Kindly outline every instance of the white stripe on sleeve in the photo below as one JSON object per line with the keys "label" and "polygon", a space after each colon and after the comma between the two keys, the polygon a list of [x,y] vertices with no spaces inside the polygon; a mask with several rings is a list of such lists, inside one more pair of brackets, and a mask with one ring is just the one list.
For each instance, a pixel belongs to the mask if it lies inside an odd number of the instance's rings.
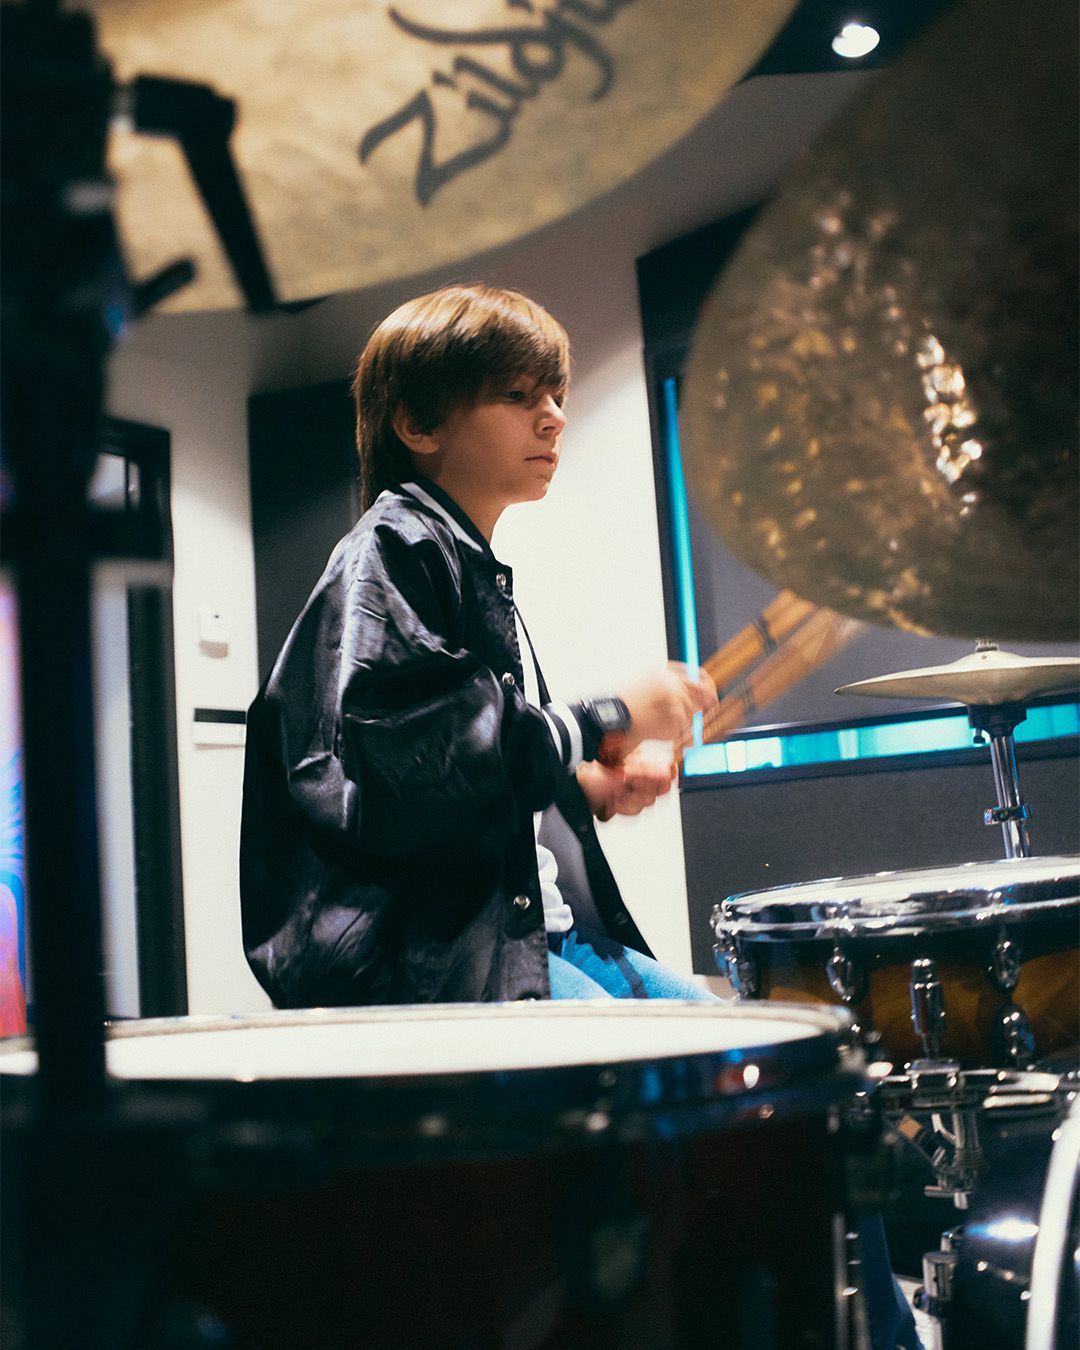
{"label": "white stripe on sleeve", "polygon": [[569,739],[570,747],[570,758],[566,768],[572,771],[582,762],[583,754],[583,743],[581,729],[569,706],[564,703],[548,703],[545,708],[545,712],[551,716],[556,717],[564,728]]}

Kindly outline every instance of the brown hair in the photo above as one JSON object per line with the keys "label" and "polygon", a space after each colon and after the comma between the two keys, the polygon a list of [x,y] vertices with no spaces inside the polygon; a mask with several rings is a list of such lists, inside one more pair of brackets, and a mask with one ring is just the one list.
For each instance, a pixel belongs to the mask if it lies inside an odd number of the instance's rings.
{"label": "brown hair", "polygon": [[356,404],[361,512],[367,509],[383,489],[409,478],[414,470],[408,452],[391,425],[398,409],[403,409],[426,433],[441,424],[454,409],[472,406],[490,383],[525,376],[563,396],[568,386],[570,371],[569,343],[564,329],[542,307],[518,292],[478,284],[446,286],[401,305],[376,328],[359,357],[352,388]]}

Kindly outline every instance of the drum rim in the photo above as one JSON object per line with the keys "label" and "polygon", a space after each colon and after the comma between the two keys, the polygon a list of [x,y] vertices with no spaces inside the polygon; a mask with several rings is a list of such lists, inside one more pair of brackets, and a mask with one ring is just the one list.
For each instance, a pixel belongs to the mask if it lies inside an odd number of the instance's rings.
{"label": "drum rim", "polygon": [[[1080,906],[1080,858],[1050,857],[1035,859],[1021,858],[959,864],[937,869],[926,868],[837,877],[735,893],[713,908],[712,925],[719,938],[740,936],[758,940],[790,940],[797,937],[838,941],[846,937],[907,937],[931,931],[1017,923],[1036,917],[1047,917]],[[782,895],[835,886],[856,894],[810,900],[780,899]],[[1001,880],[993,887],[965,885],[965,877],[977,870],[1002,867]],[[902,898],[873,900],[873,890],[910,882],[912,890]],[[1027,876],[1037,862],[1040,868],[1057,868],[1049,875]]]}
{"label": "drum rim", "polygon": [[[739,1048],[678,1050],[662,1055],[647,1050],[637,1059],[600,1059],[567,1065],[412,1072],[400,1076],[348,1074],[301,1078],[155,1077],[109,1079],[118,1098],[142,1102],[141,1111],[152,1110],[154,1101],[187,1100],[215,1121],[270,1119],[276,1127],[308,1129],[313,1119],[338,1151],[364,1158],[411,1158],[417,1149],[426,1155],[473,1156],[477,1147],[511,1153],[565,1146],[568,1138],[590,1146],[611,1139],[665,1138],[769,1121],[821,1119],[868,1086],[864,1054],[851,1033],[851,1016],[845,1009],[818,1005],[739,1006],[665,1001],[653,1005],[607,1001],[543,1003],[544,1015],[556,1021],[587,1013],[621,1020],[726,1017],[813,1025],[819,1034]],[[453,1012],[461,1019],[495,1014],[508,1021],[537,1015],[536,1005],[477,1005],[455,1004],[295,1011],[148,1019],[157,1034],[266,1025],[291,1026],[407,1020],[417,1024]],[[13,1108],[35,1090],[36,1073],[4,1071],[0,1053],[0,1083]],[[140,1035],[141,1025],[132,1021],[107,1028],[118,1039]],[[750,1062],[756,1066],[753,1082],[744,1072]]]}
{"label": "drum rim", "polygon": [[790,940],[795,937],[837,941],[852,937],[881,938],[915,937],[935,931],[1018,924],[1036,917],[1048,917],[1080,907],[1080,895],[1039,902],[987,905],[941,912],[923,909],[914,904],[891,914],[847,914],[818,916],[812,907],[806,918],[780,921],[764,921],[753,918],[730,918],[721,913],[714,920],[714,929],[718,937],[737,936],[758,940]]}
{"label": "drum rim", "polygon": [[[391,1090],[430,1081],[451,1086],[477,1080],[582,1073],[594,1076],[609,1069],[622,1077],[638,1076],[658,1066],[700,1065],[703,1080],[711,1075],[719,1091],[721,1072],[752,1061],[760,1066],[763,1080],[780,1078],[769,1066],[793,1066],[801,1072],[862,1072],[862,1051],[853,1032],[853,1015],[844,1007],[811,1003],[705,1003],[670,1000],[657,1001],[567,1000],[552,1002],[501,1005],[460,1003],[259,1011],[237,1014],[197,1014],[106,1023],[107,1041],[230,1031],[352,1025],[404,1024],[419,1025],[453,1019],[465,1022],[490,1019],[559,1021],[586,1015],[614,1022],[709,1020],[768,1022],[812,1027],[812,1035],[764,1041],[747,1047],[734,1043],[710,1049],[673,1047],[660,1051],[644,1046],[638,1054],[550,1064],[405,1071],[399,1074],[344,1072],[325,1075],[264,1077],[254,1085],[344,1083]],[[37,1073],[4,1068],[4,1056],[35,1052],[33,1034],[8,1038],[0,1044],[0,1082],[32,1081]],[[249,1086],[249,1079],[179,1076],[110,1077],[115,1084],[212,1084]]]}
{"label": "drum rim", "polygon": [[529,1000],[513,1003],[458,1002],[256,1010],[236,1013],[211,1013],[106,1022],[108,1037],[181,1033],[196,1030],[226,1030],[249,1024],[255,1026],[325,1025],[335,1023],[423,1022],[452,1020],[487,1021],[493,1018],[526,1020],[572,1018],[587,1013],[590,1019],[608,1018],[613,1021],[639,1020],[713,1020],[719,1014],[728,1020],[762,1020],[808,1024],[824,1032],[840,1030],[847,1024],[841,1010],[807,1003],[774,1008],[765,1004],[750,1008],[737,1003],[723,1004],[678,1000]]}
{"label": "drum rim", "polygon": [[1054,1141],[1037,1214],[1038,1226],[1033,1251],[1025,1341],[1025,1350],[1052,1350],[1057,1343],[1059,1291],[1064,1264],[1070,1257],[1069,1225],[1077,1188],[1080,1183],[1080,1094],[1074,1089],[1069,1109]]}
{"label": "drum rim", "polygon": [[[751,1047],[732,1046],[703,1051],[674,1050],[671,1054],[646,1053],[639,1056],[596,1063],[632,1066],[670,1058],[745,1056],[749,1048],[763,1056],[805,1043],[847,1048],[851,1041],[852,1014],[843,1007],[813,1003],[747,1004],[733,1000],[716,1003],[678,1000],[596,1000],[525,1001],[512,1004],[468,1003],[385,1005],[256,1010],[233,1013],[191,1014],[105,1022],[104,1031],[106,1041],[257,1028],[280,1028],[391,1023],[395,1025],[447,1021],[533,1020],[540,1016],[544,1021],[575,1018],[586,1012],[591,1020],[605,1018],[614,1022],[667,1020],[684,1022],[688,1020],[769,1021],[812,1026],[817,1035],[772,1041]],[[27,1076],[3,1071],[4,1053],[35,1052],[36,1042],[32,1032],[0,1040],[0,1079]],[[448,1071],[438,1077],[465,1076],[481,1072],[504,1073],[518,1069],[492,1068],[488,1070]],[[583,1067],[579,1064],[551,1065],[551,1069]],[[367,1075],[385,1081],[394,1081],[394,1075]]]}

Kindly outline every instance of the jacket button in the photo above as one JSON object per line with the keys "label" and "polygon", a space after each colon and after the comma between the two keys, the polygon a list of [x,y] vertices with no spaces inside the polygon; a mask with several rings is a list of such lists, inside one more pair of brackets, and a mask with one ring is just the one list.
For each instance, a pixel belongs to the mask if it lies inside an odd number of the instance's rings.
{"label": "jacket button", "polygon": [[507,586],[507,575],[501,571],[495,575],[495,581],[496,585],[501,591],[505,591]]}
{"label": "jacket button", "polygon": [[513,905],[520,911],[525,911],[529,909],[531,904],[531,899],[528,895],[520,894],[513,899]]}
{"label": "jacket button", "polygon": [[516,685],[516,678],[512,672],[505,672],[501,677],[502,684],[508,688]]}

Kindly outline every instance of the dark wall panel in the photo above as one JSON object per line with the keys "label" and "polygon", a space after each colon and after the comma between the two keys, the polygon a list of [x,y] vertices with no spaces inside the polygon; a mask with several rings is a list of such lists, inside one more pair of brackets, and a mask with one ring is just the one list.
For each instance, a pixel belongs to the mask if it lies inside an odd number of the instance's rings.
{"label": "dark wall panel", "polygon": [[357,517],[357,471],[354,443],[354,410],[346,381],[339,381],[295,390],[254,395],[249,401],[249,458],[260,681],[266,677],[283,642],[324,567],[332,547],[353,525]]}
{"label": "dark wall panel", "polygon": [[[988,752],[986,762],[856,773],[781,781],[741,780],[737,785],[686,790],[681,799],[694,970],[716,975],[709,921],[713,905],[736,892],[837,876],[1003,858],[1002,830],[982,825],[982,810],[996,802]],[[1020,759],[1021,794],[1030,808],[1033,851],[1042,854],[1080,854],[1080,760],[1072,756]]]}

